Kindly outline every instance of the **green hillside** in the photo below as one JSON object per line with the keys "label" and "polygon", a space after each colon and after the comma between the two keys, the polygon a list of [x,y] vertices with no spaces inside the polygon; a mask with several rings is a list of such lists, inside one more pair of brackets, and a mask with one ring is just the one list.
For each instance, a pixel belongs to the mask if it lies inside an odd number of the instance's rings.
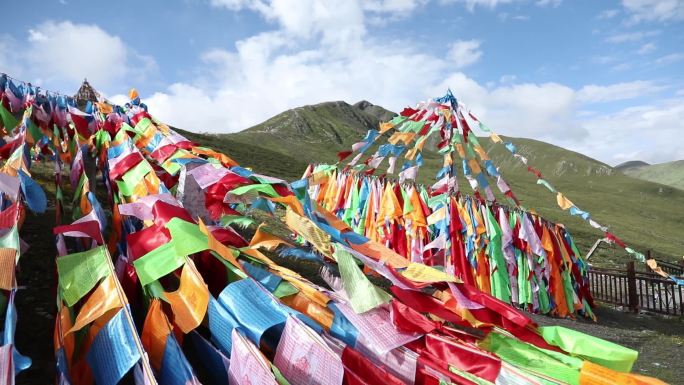
{"label": "green hillside", "polygon": [[635,178],[658,183],[678,188],[684,190],[684,160],[679,160],[670,162],[657,164],[649,164],[637,161],[629,162],[616,166],[617,169],[624,174]]}
{"label": "green hillside", "polygon": [[[674,188],[626,176],[608,165],[583,155],[544,142],[521,138],[506,138],[518,146],[518,152],[529,159],[530,164],[539,169],[547,180],[563,192],[579,207],[590,212],[596,221],[610,227],[612,231],[637,250],[653,249],[656,256],[665,259],[680,259],[684,252],[684,191]],[[204,135],[181,132],[194,141],[223,151],[245,166],[291,180],[300,177],[308,162],[335,162],[337,151],[350,149],[351,144],[362,139],[368,128],[376,128],[379,122],[391,118],[393,113],[367,102],[351,105],[344,102],[329,102],[311,106],[299,107],[282,113],[260,124],[235,134]],[[524,206],[534,210],[553,221],[564,223],[574,236],[581,250],[586,251],[602,234],[588,226],[583,220],[572,217],[558,208],[554,195],[541,186],[536,185],[536,178],[502,146],[491,143],[487,137],[480,140]],[[425,147],[425,165],[420,171],[419,182],[432,183],[442,158]],[[593,258],[595,264],[608,265],[621,264],[627,259],[620,250],[606,250]],[[460,178],[461,191],[469,192],[470,188],[464,179]]]}

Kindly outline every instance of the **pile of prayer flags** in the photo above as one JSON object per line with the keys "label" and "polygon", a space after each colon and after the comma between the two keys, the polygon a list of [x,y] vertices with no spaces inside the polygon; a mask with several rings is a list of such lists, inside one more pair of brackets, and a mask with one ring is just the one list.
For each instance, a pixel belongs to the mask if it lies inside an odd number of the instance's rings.
{"label": "pile of prayer flags", "polygon": [[[618,345],[563,328],[543,329],[514,307],[479,289],[479,283],[469,282],[422,260],[413,260],[355,231],[346,223],[309,196],[309,178],[290,183],[241,168],[228,156],[198,146],[151,117],[134,91],[130,110],[100,104],[78,112],[72,100],[45,96],[45,101],[14,93],[19,102],[9,101],[17,113],[27,104],[28,115],[49,139],[56,163],[57,201],[61,199],[61,165],[67,165],[74,197],[71,222],[63,225],[64,215],[57,217],[58,316],[54,327],[59,384],[197,384],[201,383],[260,384],[551,384],[608,383],[617,377],[634,384],[659,384],[658,380],[629,374],[637,353]],[[252,226],[243,213],[248,209],[259,209],[269,214],[285,209],[285,215],[273,215],[311,247],[297,248],[259,225],[250,239],[231,226]],[[321,286],[278,263],[274,250],[320,263]],[[455,201],[425,223],[431,227],[466,203]],[[399,221],[400,205],[386,211],[383,215]],[[11,341],[4,341],[2,357],[10,357]],[[94,165],[102,176],[102,183],[87,172]],[[106,193],[106,202],[99,202],[96,192]],[[371,134],[358,151],[376,138]]]}

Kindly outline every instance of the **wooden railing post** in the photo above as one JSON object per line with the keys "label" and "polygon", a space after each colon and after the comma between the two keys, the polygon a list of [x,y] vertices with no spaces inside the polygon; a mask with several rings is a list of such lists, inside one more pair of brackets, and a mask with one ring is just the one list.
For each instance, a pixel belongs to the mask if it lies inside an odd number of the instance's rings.
{"label": "wooden railing post", "polygon": [[639,303],[637,293],[637,286],[635,270],[635,265],[634,261],[629,261],[626,266],[627,279],[628,287],[628,304],[630,311],[637,313],[639,308]]}

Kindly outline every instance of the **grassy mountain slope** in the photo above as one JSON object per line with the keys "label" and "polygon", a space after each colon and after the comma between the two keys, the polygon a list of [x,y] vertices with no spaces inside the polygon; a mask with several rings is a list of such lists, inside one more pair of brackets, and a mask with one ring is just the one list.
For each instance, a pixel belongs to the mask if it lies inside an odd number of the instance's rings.
{"label": "grassy mountain slope", "polygon": [[[684,252],[684,191],[654,183],[626,176],[607,165],[584,155],[533,139],[509,138],[518,148],[518,152],[529,159],[529,163],[540,170],[546,179],[581,208],[590,212],[595,220],[611,228],[614,233],[638,250],[653,249],[656,256],[666,259],[679,259]],[[296,108],[282,113],[258,125],[235,134],[203,135],[182,132],[191,139],[229,154],[236,160],[259,171],[290,179],[299,178],[308,162],[335,162],[337,151],[350,149],[351,144],[362,139],[368,129],[377,127],[379,122],[391,118],[393,113],[364,101],[353,105],[342,102],[330,102]],[[502,146],[483,138],[481,142],[525,207],[535,210],[552,221],[564,223],[571,231],[581,250],[586,251],[602,235],[580,219],[572,217],[558,208],[555,197],[542,186],[536,185],[536,178]],[[442,161],[441,157],[426,147],[425,164],[419,175],[419,182],[433,184],[435,173]],[[620,250],[609,250],[595,260],[597,264],[608,265],[621,263],[626,259]],[[470,188],[464,178],[458,178],[461,191],[470,192]]]}
{"label": "grassy mountain slope", "polygon": [[336,152],[344,148],[348,148],[353,143],[362,139],[368,129],[377,128],[380,122],[391,119],[395,114],[382,108],[363,101],[353,105],[338,101],[300,107],[279,114],[258,125],[237,133],[221,136],[236,142],[267,148],[306,163],[313,162],[330,162],[336,160]]}
{"label": "grassy mountain slope", "polygon": [[624,174],[636,178],[675,187],[684,190],[684,160],[680,160],[670,162],[650,165],[642,162],[638,163],[630,162],[624,163],[616,167]]}

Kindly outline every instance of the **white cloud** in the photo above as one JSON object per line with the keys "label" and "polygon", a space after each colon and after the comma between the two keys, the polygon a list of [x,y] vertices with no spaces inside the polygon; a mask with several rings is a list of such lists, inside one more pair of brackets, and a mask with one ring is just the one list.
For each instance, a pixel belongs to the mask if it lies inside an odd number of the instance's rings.
{"label": "white cloud", "polygon": [[684,99],[676,98],[648,104],[629,107],[614,113],[600,116],[586,121],[582,125],[589,133],[587,140],[580,146],[576,146],[577,150],[593,155],[610,164],[616,164],[629,160],[639,159],[652,163],[656,163],[680,159],[684,159],[684,140],[681,133],[684,128]]}
{"label": "white cloud", "polygon": [[622,33],[609,36],[606,40],[607,42],[616,44],[630,42],[635,42],[640,41],[647,37],[651,37],[660,34],[660,30],[654,30],[652,31],[639,31],[626,33]]}
{"label": "white cloud", "polygon": [[[486,8],[491,10],[497,8],[498,6],[515,3],[523,3],[527,0],[439,0],[439,3],[444,4],[442,5],[459,3],[464,5],[468,11],[473,12],[477,7]],[[537,0],[534,5],[541,7],[545,7],[549,6],[553,7],[557,7],[561,5],[563,0]]]}
{"label": "white cloud", "polygon": [[466,8],[472,13],[476,7],[479,7],[493,9],[500,5],[512,3],[519,0],[441,0],[441,4],[446,4],[459,3],[464,4]]}
{"label": "white cloud", "polygon": [[406,14],[423,5],[427,3],[427,0],[368,0],[362,3],[365,10],[371,11],[379,13]]}
{"label": "white cloud", "polygon": [[562,1],[563,0],[538,0],[536,3],[537,6],[548,6],[557,7],[561,5]]}
{"label": "white cloud", "polygon": [[670,54],[657,58],[654,62],[655,64],[662,65],[667,65],[678,62],[684,59],[684,53],[672,53],[674,54]]}
{"label": "white cloud", "polygon": [[502,75],[499,80],[500,83],[514,83],[517,78],[517,76],[516,75],[506,74],[507,75]]}
{"label": "white cloud", "polygon": [[657,46],[653,43],[647,43],[643,45],[642,45],[637,52],[637,53],[641,55],[645,55],[654,51],[655,51],[656,47]]}
{"label": "white cloud", "polygon": [[650,21],[679,21],[684,20],[684,0],[622,0],[623,7],[631,14],[631,18],[633,22]]}
{"label": "white cloud", "polygon": [[480,49],[480,41],[476,40],[460,40],[450,44],[448,54],[449,59],[456,69],[460,69],[478,62],[482,55],[482,51]]}
{"label": "white cloud", "polygon": [[25,40],[10,38],[0,39],[0,56],[4,56],[3,51],[12,52],[11,58],[14,63],[11,69],[13,76],[35,82],[44,86],[61,88],[67,85],[74,88],[86,77],[95,87],[107,87],[129,75],[143,76],[156,69],[156,64],[152,58],[140,55],[128,47],[119,37],[111,35],[96,25],[76,24],[69,21],[56,22],[48,21],[29,29]]}
{"label": "white cloud", "polygon": [[597,18],[602,20],[605,19],[609,19],[613,18],[618,15],[620,11],[616,9],[609,9],[601,12],[597,17]]}
{"label": "white cloud", "polygon": [[636,81],[619,83],[606,86],[592,85],[587,85],[581,88],[577,93],[577,97],[580,102],[593,103],[607,102],[632,99],[640,96],[652,94],[661,91],[667,87],[658,85],[650,81],[644,81],[640,80]]}

